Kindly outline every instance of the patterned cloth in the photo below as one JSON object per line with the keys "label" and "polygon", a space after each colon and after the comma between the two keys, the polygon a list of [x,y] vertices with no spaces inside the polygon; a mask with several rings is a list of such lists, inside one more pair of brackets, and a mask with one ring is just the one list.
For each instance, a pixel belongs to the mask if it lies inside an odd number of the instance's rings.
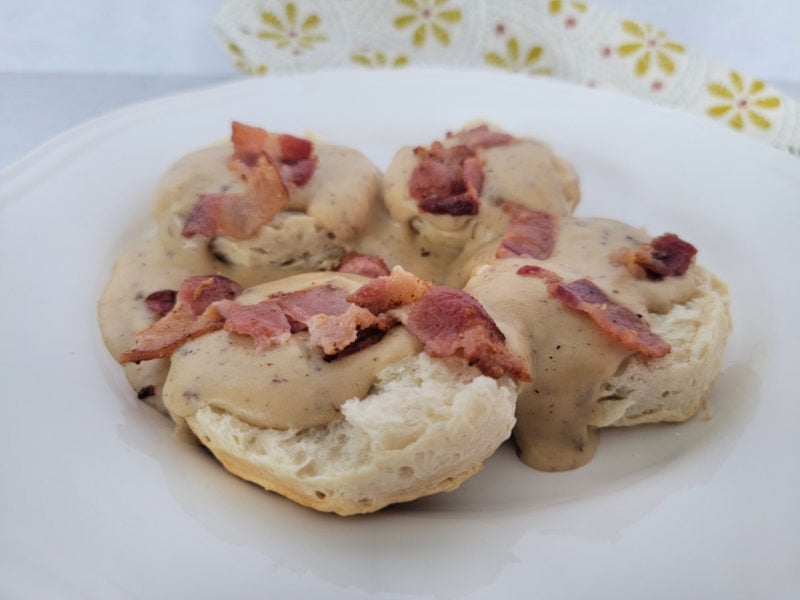
{"label": "patterned cloth", "polygon": [[623,18],[603,7],[579,1],[540,0],[225,0],[216,18],[215,28],[238,68],[249,75],[301,72],[348,66],[377,69],[413,66],[452,66],[501,69],[530,76],[550,76],[595,87],[617,89],[659,104],[685,109],[800,156],[800,104],[762,81],[699,55],[651,24]]}

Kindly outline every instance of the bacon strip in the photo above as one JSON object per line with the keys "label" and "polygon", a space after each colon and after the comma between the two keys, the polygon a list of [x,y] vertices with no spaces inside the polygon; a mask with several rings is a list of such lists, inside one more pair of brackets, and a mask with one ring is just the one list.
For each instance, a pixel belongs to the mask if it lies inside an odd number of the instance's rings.
{"label": "bacon strip", "polygon": [[359,330],[355,340],[340,351],[333,354],[327,354],[323,356],[323,361],[330,362],[354,354],[381,341],[389,328],[370,327],[368,328]]}
{"label": "bacon strip", "polygon": [[225,277],[217,275],[192,276],[185,280],[177,293],[175,305],[170,312],[137,335],[132,349],[120,356],[120,363],[137,362],[170,356],[179,347],[184,343],[203,334],[222,328],[223,318],[216,309],[214,303],[220,300],[233,298],[241,292],[241,287],[235,282]]}
{"label": "bacon strip", "polygon": [[546,269],[528,264],[517,270],[518,275],[539,277],[546,282],[548,293],[573,309],[587,314],[601,330],[626,347],[649,358],[661,358],[671,351],[670,345],[659,336],[651,331],[648,324],[631,310],[612,301],[598,286],[588,279],[583,278],[565,284],[560,276]]}
{"label": "bacon strip", "polygon": [[247,167],[253,167],[262,155],[266,154],[278,163],[281,174],[285,180],[299,186],[304,185],[312,176],[318,159],[313,154],[313,143],[309,140],[286,134],[275,134],[258,127],[249,126],[233,120],[232,125],[231,141],[234,147],[234,153],[232,158],[234,170],[241,170],[241,165],[237,165],[236,161]]}
{"label": "bacon strip", "polygon": [[276,302],[270,301],[263,302],[253,305],[241,305],[235,302],[229,300],[220,302],[217,306],[217,311],[225,318],[224,329],[230,332],[249,336],[253,338],[258,349],[262,350],[285,343],[292,334],[291,326],[286,316]]}
{"label": "bacon strip", "polygon": [[638,279],[645,278],[656,281],[660,280],[667,276],[680,276],[686,273],[697,251],[693,245],[680,239],[676,234],[667,233],[653,239],[649,244],[643,244],[636,248],[632,248],[619,251],[612,255],[613,261],[624,266],[632,276]]}
{"label": "bacon strip", "polygon": [[210,237],[222,235],[241,240],[250,238],[289,203],[289,192],[285,182],[300,186],[304,185],[314,174],[317,158],[313,153],[313,144],[308,140],[285,134],[270,133],[261,128],[249,126],[236,121],[232,123],[231,140],[235,149],[228,163],[230,169],[239,173],[249,186],[244,193],[223,193],[201,195],[187,218],[182,234],[188,238],[198,234]]}
{"label": "bacon strip", "polygon": [[418,147],[413,151],[419,160],[409,179],[409,193],[412,198],[417,199],[420,211],[435,214],[448,214],[453,216],[472,215],[479,213],[479,198],[483,184],[483,161],[480,154],[482,150],[492,147],[512,143],[515,139],[509,134],[492,131],[485,124],[456,134],[448,132],[447,138],[457,140],[460,144],[446,148],[440,141],[434,141],[429,148]]}
{"label": "bacon strip", "polygon": [[271,297],[271,301],[275,301],[288,319],[292,326],[292,331],[295,332],[307,329],[309,320],[314,316],[319,314],[330,315],[339,315],[344,313],[352,306],[347,300],[348,293],[343,289],[329,285],[325,285],[295,292],[276,294]]}
{"label": "bacon strip", "polygon": [[394,323],[390,319],[377,317],[367,310],[348,302],[346,290],[330,285],[325,285],[294,292],[276,294],[257,304],[251,305],[240,305],[234,302],[220,302],[217,306],[218,312],[226,319],[224,327],[227,331],[252,337],[255,341],[258,349],[262,350],[285,343],[293,333],[308,330],[310,343],[319,346],[327,356],[340,353],[356,340],[360,331],[371,328],[387,329]]}
{"label": "bacon strip", "polygon": [[321,348],[328,361],[350,354],[378,341],[399,319],[420,341],[431,356],[440,357],[458,356],[486,375],[497,378],[508,375],[520,381],[530,381],[531,377],[524,363],[507,349],[503,334],[482,306],[462,290],[430,284],[396,266],[389,276],[382,276],[366,284],[348,296],[344,290],[328,285],[287,293],[276,294],[255,305],[241,305],[231,300],[242,291],[238,284],[221,276],[200,276],[188,278],[180,287],[174,309],[137,336],[134,348],[121,356],[122,363],[167,357],[186,341],[203,334],[223,328],[227,331],[252,337],[258,349],[265,349],[285,343],[293,333],[308,330],[310,343]]}
{"label": "bacon strip", "polygon": [[418,147],[413,151],[420,161],[412,172],[409,182],[409,195],[417,201],[421,211],[435,214],[466,215],[478,214],[479,207],[479,197],[483,184],[482,161],[466,146],[445,147],[436,140],[429,148]]}
{"label": "bacon strip", "polygon": [[348,301],[365,308],[376,315],[416,301],[430,288],[432,284],[419,278],[398,266],[392,270],[390,275],[379,277],[363,286],[348,296]]}
{"label": "bacon strip", "polygon": [[509,144],[514,141],[514,137],[506,133],[493,131],[486,125],[481,125],[468,130],[461,131],[455,134],[448,132],[447,138],[455,138],[463,145],[471,150],[486,149],[492,147]]}
{"label": "bacon strip", "polygon": [[[363,331],[371,330],[386,331],[396,322],[392,319],[382,318],[373,315],[369,310],[350,303],[348,310],[337,315],[321,314],[315,315],[308,320],[309,341],[322,349],[325,355],[334,355],[339,354],[359,340],[359,334]],[[363,342],[365,338],[362,338],[362,347],[366,347]]]}
{"label": "bacon strip", "polygon": [[177,290],[165,289],[150,293],[145,299],[145,303],[149,309],[160,316],[163,316],[172,310],[175,306],[177,295]]}
{"label": "bacon strip", "polygon": [[384,260],[377,256],[364,254],[352,251],[343,256],[339,264],[334,270],[337,272],[355,274],[373,278],[389,275],[390,271]]}
{"label": "bacon strip", "polygon": [[477,368],[485,375],[496,378],[507,374],[519,381],[532,381],[531,376],[522,360],[510,352],[505,343],[505,337],[479,302],[465,292],[451,287],[434,285],[416,302],[412,304],[404,323],[408,330],[423,343],[426,352],[435,357],[458,356]]}
{"label": "bacon strip", "polygon": [[588,279],[580,279],[567,284],[556,284],[552,294],[570,307],[588,314],[604,331],[627,347],[651,358],[663,357],[670,352],[671,348],[661,337],[651,331],[646,322],[638,317],[629,309],[612,302],[601,289]]}
{"label": "bacon strip", "polygon": [[562,282],[563,278],[554,272],[537,265],[524,265],[517,270],[517,274],[523,276],[532,276],[541,278],[548,284],[557,284]]}
{"label": "bacon strip", "polygon": [[558,226],[557,217],[541,211],[534,211],[514,202],[500,201],[500,206],[510,219],[502,240],[496,252],[496,258],[505,258],[521,256],[528,256],[538,259],[545,259],[550,256],[555,246]]}
{"label": "bacon strip", "polygon": [[364,285],[348,297],[349,301],[366,308],[374,314],[391,311],[424,346],[426,352],[435,357],[459,356],[486,375],[497,378],[507,374],[520,381],[530,381],[531,377],[522,361],[508,350],[502,333],[480,303],[464,292],[455,288],[433,285],[405,271],[400,267],[395,267],[389,276],[380,277]]}
{"label": "bacon strip", "polygon": [[273,159],[264,154],[260,156],[248,176],[248,189],[242,193],[222,193],[201,195],[186,220],[182,233],[186,238],[198,234],[210,237],[222,235],[241,240],[250,238],[289,203],[289,193]]}

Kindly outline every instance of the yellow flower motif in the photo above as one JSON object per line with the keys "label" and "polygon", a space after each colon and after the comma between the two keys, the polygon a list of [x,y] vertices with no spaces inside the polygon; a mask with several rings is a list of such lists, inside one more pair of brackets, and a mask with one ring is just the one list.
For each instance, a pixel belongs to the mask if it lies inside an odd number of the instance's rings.
{"label": "yellow flower motif", "polygon": [[248,75],[253,75],[262,76],[266,74],[268,70],[266,64],[251,65],[246,59],[240,47],[233,42],[229,42],[227,47],[229,52],[234,56],[234,64],[239,70]]}
{"label": "yellow flower motif", "polygon": [[395,68],[399,68],[409,65],[409,60],[405,54],[396,55],[391,61],[383,51],[375,51],[371,53],[367,51],[360,52],[351,54],[351,61],[356,64],[369,68],[384,68],[388,67]]}
{"label": "yellow flower motif", "polygon": [[583,13],[587,11],[587,6],[584,2],[574,1],[565,2],[562,0],[550,0],[548,3],[548,12],[554,17],[559,16],[563,11],[565,14],[564,26],[568,28],[573,28],[577,26],[578,20],[575,13]]}
{"label": "yellow flower motif", "polygon": [[762,81],[754,79],[747,84],[737,71],[731,70],[728,77],[728,84],[713,82],[708,85],[708,91],[715,98],[721,100],[720,104],[715,104],[707,109],[707,114],[715,118],[728,118],[727,123],[736,130],[743,130],[746,121],[759,129],[766,130],[772,126],[770,120],[757,109],[772,110],[779,108],[781,104],[780,97],[772,95],[765,95],[766,84]]}
{"label": "yellow flower motif", "polygon": [[274,41],[277,49],[290,48],[297,55],[302,51],[312,49],[314,45],[328,40],[327,36],[318,32],[321,21],[319,16],[315,13],[310,14],[301,20],[294,2],[286,2],[284,9],[284,19],[270,11],[263,11],[260,15],[261,21],[268,28],[257,32],[257,36],[261,39]]}
{"label": "yellow flower motif", "polygon": [[484,59],[487,64],[514,72],[525,72],[543,75],[548,75],[552,74],[552,69],[536,65],[543,55],[544,51],[543,46],[533,45],[523,54],[521,54],[519,42],[516,37],[511,37],[506,41],[505,54],[501,54],[496,52],[489,52],[484,55]]}
{"label": "yellow flower motif", "polygon": [[[564,7],[565,2],[561,0],[550,0],[548,4],[548,11],[553,15],[557,15],[561,12]],[[584,12],[587,10],[587,6],[584,2],[572,1],[567,3],[578,12]]]}
{"label": "yellow flower motif", "polygon": [[402,30],[413,26],[412,41],[414,47],[421,48],[426,43],[429,33],[443,46],[449,46],[452,38],[446,27],[460,23],[462,18],[461,10],[445,7],[450,0],[396,0],[398,4],[410,10],[410,12],[398,15],[394,20],[395,29]]}
{"label": "yellow flower motif", "polygon": [[633,21],[627,20],[622,22],[621,26],[624,31],[636,39],[631,42],[622,44],[617,47],[617,53],[622,57],[637,55],[634,71],[637,76],[642,77],[647,74],[654,59],[658,69],[667,75],[671,75],[675,72],[676,66],[671,54],[680,54],[685,53],[685,46],[670,40],[663,31],[655,30],[653,26],[648,24],[641,25]]}

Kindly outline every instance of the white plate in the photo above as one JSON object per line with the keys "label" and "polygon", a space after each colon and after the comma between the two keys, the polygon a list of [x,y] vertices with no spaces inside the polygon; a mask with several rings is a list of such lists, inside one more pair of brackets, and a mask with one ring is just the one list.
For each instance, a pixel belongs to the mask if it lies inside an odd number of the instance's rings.
{"label": "white plate", "polygon": [[[0,357],[2,368],[0,499],[0,596],[117,598],[393,597],[482,598],[523,597],[696,598],[795,597],[800,588],[800,444],[796,431],[800,418],[796,389],[798,322],[797,228],[800,223],[800,161],[706,121],[619,96],[547,81],[485,73],[404,70],[397,72],[334,72],[242,82],[127,108],[63,134],[0,175]],[[506,446],[459,490],[364,517],[346,519],[314,513],[229,476],[203,452],[171,439],[169,423],[137,401],[102,344],[95,319],[96,303],[115,256],[148,223],[151,192],[161,172],[180,155],[226,135],[232,118],[298,134],[310,129],[327,140],[360,147],[383,168],[398,145],[427,141],[476,117],[488,118],[513,131],[543,137],[579,169],[584,197],[578,214],[614,216],[657,232],[675,231],[700,247],[699,260],[730,281],[735,329],[710,405],[713,419],[605,433],[597,458],[587,467],[568,473],[544,475],[524,467]]]}

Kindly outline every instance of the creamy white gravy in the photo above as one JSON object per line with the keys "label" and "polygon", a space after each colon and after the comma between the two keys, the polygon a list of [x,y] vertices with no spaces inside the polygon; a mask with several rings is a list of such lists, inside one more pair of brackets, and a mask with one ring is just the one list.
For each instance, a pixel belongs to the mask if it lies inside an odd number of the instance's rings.
{"label": "creamy white gravy", "polygon": [[[390,267],[398,264],[425,279],[462,287],[484,304],[506,335],[509,347],[529,364],[535,382],[523,386],[518,403],[515,436],[523,461],[540,470],[565,470],[588,462],[596,446],[596,428],[607,423],[597,403],[600,385],[633,355],[580,314],[567,309],[548,295],[541,279],[516,275],[523,264],[539,264],[569,280],[589,277],[615,301],[642,315],[667,312],[673,304],[691,298],[696,286],[694,271],[656,283],[635,279],[609,259],[611,252],[650,240],[646,233],[615,221],[569,217],[579,199],[577,175],[539,142],[527,140],[485,151],[485,180],[479,214],[472,217],[421,214],[408,194],[408,179],[415,164],[412,148],[401,148],[383,179],[384,203],[377,201],[377,170],[357,152],[337,147],[318,146],[319,170],[306,187],[293,191],[289,208],[251,241],[184,239],[180,230],[199,193],[243,190],[243,183],[225,167],[231,147],[223,144],[188,155],[164,175],[154,208],[160,234],[131,248],[119,259],[99,306],[100,326],[109,349],[116,358],[132,346],[136,334],[157,319],[144,305],[145,296],[160,289],[176,289],[189,274],[223,273],[246,287],[282,279],[315,268],[329,268],[343,252],[353,249],[383,257]],[[306,334],[295,334],[286,345],[259,353],[250,338],[217,331],[186,344],[169,360],[157,360],[126,366],[126,374],[139,395],[162,409],[162,396],[178,420],[205,405],[221,408],[256,426],[281,428],[306,427],[331,421],[343,400],[366,395],[379,368],[420,348],[403,327],[396,327],[377,345],[327,364],[308,344]],[[548,260],[493,258],[509,219],[497,205],[500,198],[560,216],[558,242]],[[318,272],[253,288],[238,299],[245,303],[256,302],[275,291],[290,291],[325,280],[349,289],[357,287],[361,278]],[[302,254],[326,258],[314,264]],[[287,225],[287,218],[302,217]]]}
{"label": "creamy white gravy", "polygon": [[562,276],[567,283],[587,276],[614,301],[646,319],[648,314],[667,312],[674,304],[685,302],[695,294],[697,283],[694,268],[682,277],[669,277],[659,282],[633,278],[625,269],[611,261],[611,254],[620,249],[634,247],[651,239],[644,232],[619,222],[605,219],[578,219],[567,217],[562,219],[554,252],[546,261],[527,258],[491,259],[499,244],[488,245],[475,258],[476,269],[464,289],[482,303],[504,331],[525,331],[527,347],[524,353],[533,365],[534,382],[522,387],[517,406],[517,424],[513,433],[523,462],[540,470],[559,471],[584,465],[594,454],[597,443],[596,428],[608,425],[607,416],[598,404],[602,384],[629,359],[641,359],[603,332],[585,315],[565,307],[561,301],[548,295],[544,281],[537,277],[517,275],[517,269],[526,264],[540,265]]}
{"label": "creamy white gravy", "polygon": [[[420,344],[404,327],[398,326],[391,329],[380,342],[347,356],[326,363],[320,351],[309,344],[307,331],[293,334],[288,342],[265,350],[258,350],[250,337],[218,331],[190,341],[175,352],[164,389],[164,403],[173,415],[186,418],[204,405],[219,408],[256,427],[282,429],[293,428],[302,429],[325,424],[339,417],[338,408],[348,399],[365,397],[374,383],[378,372],[388,365],[420,351]],[[311,273],[253,287],[237,298],[238,303],[246,305],[258,303],[274,293],[296,291],[329,284],[351,293],[370,280],[359,276],[334,273]]]}

